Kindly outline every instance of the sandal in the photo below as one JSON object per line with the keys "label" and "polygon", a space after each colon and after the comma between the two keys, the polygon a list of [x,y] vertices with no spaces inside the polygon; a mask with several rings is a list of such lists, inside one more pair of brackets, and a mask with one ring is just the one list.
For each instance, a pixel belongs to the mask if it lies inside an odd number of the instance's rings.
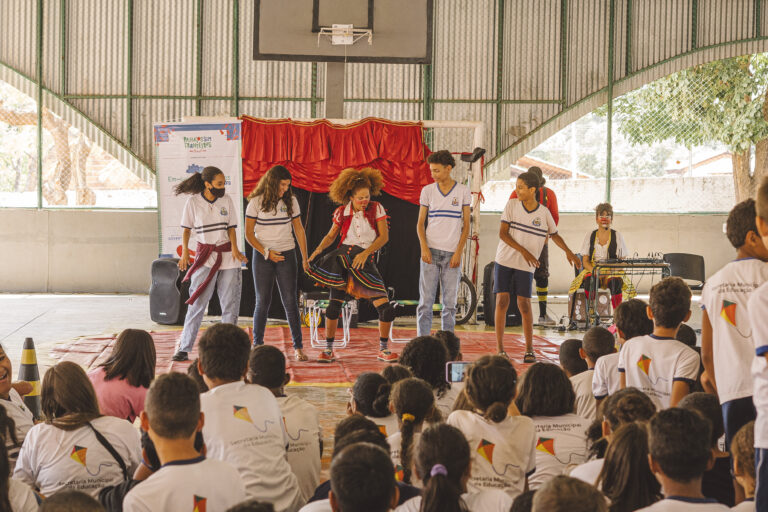
{"label": "sandal", "polygon": [[299,348],[294,350],[294,357],[296,361],[300,361],[304,362],[309,360],[308,356],[304,353],[303,349]]}
{"label": "sandal", "polygon": [[523,361],[525,364],[534,363],[536,362],[536,358],[534,353],[531,351],[527,351],[524,355]]}
{"label": "sandal", "polygon": [[502,357],[505,359],[510,360],[510,358],[508,354],[506,352],[502,351],[498,353],[497,356]]}

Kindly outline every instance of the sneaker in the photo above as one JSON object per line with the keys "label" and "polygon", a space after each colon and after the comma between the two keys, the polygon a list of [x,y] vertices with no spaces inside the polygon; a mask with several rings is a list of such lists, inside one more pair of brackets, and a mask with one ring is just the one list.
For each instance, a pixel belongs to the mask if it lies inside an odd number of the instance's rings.
{"label": "sneaker", "polygon": [[535,354],[531,351],[527,351],[524,355],[523,362],[526,364],[531,363],[535,363],[536,359]]}
{"label": "sneaker", "polygon": [[172,357],[173,362],[174,361],[187,361],[189,360],[188,356],[188,353],[184,351],[177,351]]}
{"label": "sneaker", "polygon": [[384,362],[391,363],[396,363],[399,359],[397,355],[392,353],[387,349],[385,350],[381,350],[378,355],[377,359]]}
{"label": "sneaker", "polygon": [[335,356],[332,350],[325,350],[319,355],[318,360],[319,363],[330,363],[336,361]]}
{"label": "sneaker", "polygon": [[548,315],[544,316],[540,316],[538,319],[537,324],[543,326],[554,326],[558,323]]}

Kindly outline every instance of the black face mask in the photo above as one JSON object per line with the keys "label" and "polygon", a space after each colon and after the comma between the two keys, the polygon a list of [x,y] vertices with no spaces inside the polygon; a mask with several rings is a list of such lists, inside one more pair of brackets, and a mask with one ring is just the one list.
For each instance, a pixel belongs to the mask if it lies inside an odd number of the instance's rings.
{"label": "black face mask", "polygon": [[217,198],[221,198],[225,195],[226,191],[225,187],[220,188],[212,187],[208,190],[213,196]]}

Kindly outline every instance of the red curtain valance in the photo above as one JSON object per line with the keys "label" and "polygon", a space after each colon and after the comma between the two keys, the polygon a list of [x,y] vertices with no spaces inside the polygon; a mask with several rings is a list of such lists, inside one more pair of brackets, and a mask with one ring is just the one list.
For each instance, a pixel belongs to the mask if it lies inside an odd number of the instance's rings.
{"label": "red curtain valance", "polygon": [[405,122],[396,122],[375,118],[366,118],[358,122],[347,125],[337,125],[325,120],[301,122],[288,119],[268,120],[243,116],[242,121],[243,190],[245,195],[249,194],[266,171],[273,166],[279,164],[284,166],[291,172],[294,186],[313,192],[327,193],[330,185],[342,170],[351,167],[355,168],[372,167],[380,170],[384,178],[384,191],[394,196],[418,205],[421,188],[433,181],[425,159],[430,152],[423,142],[421,123]]}

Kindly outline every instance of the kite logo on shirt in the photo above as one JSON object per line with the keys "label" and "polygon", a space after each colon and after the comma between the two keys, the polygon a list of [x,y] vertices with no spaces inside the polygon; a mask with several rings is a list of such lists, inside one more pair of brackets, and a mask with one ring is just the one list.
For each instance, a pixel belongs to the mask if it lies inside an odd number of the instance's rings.
{"label": "kite logo on shirt", "polygon": [[239,419],[246,421],[250,423],[253,423],[248,411],[247,407],[234,405],[233,408],[234,412],[234,416]]}
{"label": "kite logo on shirt", "polygon": [[381,433],[386,437],[388,437],[388,435],[387,430],[385,425],[377,425],[378,428]]}
{"label": "kite logo on shirt", "polygon": [[641,355],[641,358],[638,360],[637,365],[646,375],[649,375],[649,370],[652,359],[644,355]]}
{"label": "kite logo on shirt", "polygon": [[725,321],[736,327],[736,309],[737,303],[726,300],[723,300],[720,315]]}
{"label": "kite logo on shirt", "polygon": [[554,443],[554,438],[546,438],[542,437],[537,439],[536,449],[542,452],[546,453],[550,455],[555,456]]}
{"label": "kite logo on shirt", "polygon": [[84,466],[86,465],[86,456],[87,448],[82,446],[74,445],[70,457],[75,461]]}
{"label": "kite logo on shirt", "polygon": [[481,439],[480,443],[479,443],[477,448],[477,452],[486,459],[489,463],[493,464],[493,455],[495,444],[491,443],[491,442],[484,439]]}
{"label": "kite logo on shirt", "polygon": [[206,512],[206,508],[207,498],[195,495],[193,495],[194,505],[193,512]]}
{"label": "kite logo on shirt", "polygon": [[397,481],[403,481],[404,477],[404,469],[402,465],[398,464],[395,468],[395,477]]}

